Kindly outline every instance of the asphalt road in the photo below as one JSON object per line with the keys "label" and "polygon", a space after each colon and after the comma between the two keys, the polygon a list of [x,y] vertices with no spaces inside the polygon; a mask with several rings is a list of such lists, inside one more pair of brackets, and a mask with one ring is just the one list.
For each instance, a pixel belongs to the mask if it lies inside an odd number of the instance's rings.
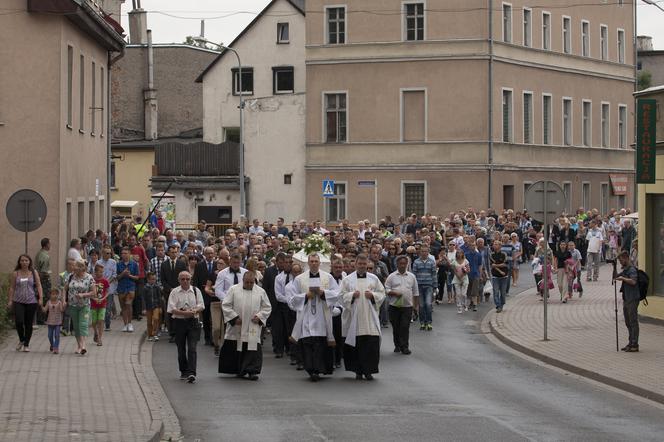
{"label": "asphalt road", "polygon": [[[421,332],[413,325],[411,329],[411,355],[394,354],[390,330],[385,330],[381,354],[380,372],[374,381],[356,381],[353,374],[338,369],[333,376],[315,384],[309,382],[304,372],[298,372],[284,359],[277,360],[266,350],[261,378],[256,382],[217,375],[217,361],[210,347],[199,346],[198,384],[190,385],[178,380],[176,347],[164,341],[157,342],[152,364],[180,420],[186,441],[519,441],[660,441],[664,439],[664,411],[587,382],[528,362],[493,345],[479,329],[480,321],[492,306],[484,303],[479,312],[458,315],[452,305],[436,306],[434,310],[434,332]],[[531,284],[531,277],[524,271],[525,278],[516,293]],[[264,348],[272,348],[268,339]]]}

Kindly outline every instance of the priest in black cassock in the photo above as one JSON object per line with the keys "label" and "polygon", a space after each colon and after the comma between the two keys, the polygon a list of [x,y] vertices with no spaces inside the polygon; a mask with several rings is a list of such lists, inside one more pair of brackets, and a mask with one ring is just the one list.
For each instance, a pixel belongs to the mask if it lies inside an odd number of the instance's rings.
{"label": "priest in black cassock", "polygon": [[267,294],[262,288],[255,284],[256,276],[253,271],[248,271],[243,275],[242,283],[231,287],[228,291],[222,303],[222,311],[226,327],[225,340],[220,352],[219,363],[219,373],[236,374],[239,378],[248,375],[250,380],[257,380],[262,368],[262,356],[261,333],[271,312],[271,306]]}

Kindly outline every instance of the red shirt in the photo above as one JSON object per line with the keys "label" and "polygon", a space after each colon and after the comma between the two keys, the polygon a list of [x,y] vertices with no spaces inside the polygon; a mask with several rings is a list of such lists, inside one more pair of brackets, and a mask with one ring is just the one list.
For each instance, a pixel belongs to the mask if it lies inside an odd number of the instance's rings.
{"label": "red shirt", "polygon": [[[95,278],[95,282],[97,285],[97,299],[104,297],[105,298],[107,294],[109,286],[109,282],[103,277],[99,279]],[[97,309],[106,308],[107,304],[107,299],[103,299],[103,301],[99,302],[95,298],[91,298],[91,309]]]}

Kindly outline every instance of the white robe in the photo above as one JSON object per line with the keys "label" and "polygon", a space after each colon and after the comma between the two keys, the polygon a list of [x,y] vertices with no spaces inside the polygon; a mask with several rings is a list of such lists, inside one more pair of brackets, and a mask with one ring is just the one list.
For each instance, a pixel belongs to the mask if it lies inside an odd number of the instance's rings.
{"label": "white robe", "polygon": [[[376,276],[371,273],[367,273],[365,278],[357,278],[357,273],[355,272],[342,280],[341,291],[343,298],[342,331],[342,335],[346,337],[345,343],[350,346],[355,346],[357,336],[381,336],[381,327],[378,313],[385,298],[385,293],[384,286]],[[374,296],[374,303],[367,299],[363,293],[367,290],[371,291]],[[360,291],[360,295],[355,301],[352,294],[356,291]]]}
{"label": "white robe", "polygon": [[[222,303],[222,309],[224,320],[227,323],[237,317],[241,319],[241,325],[227,326],[225,336],[225,340],[233,340],[237,341],[237,350],[242,352],[242,346],[246,341],[248,350],[257,351],[257,346],[261,339],[261,329],[266,323],[272,309],[269,299],[265,291],[260,287],[255,284],[251,291],[243,288],[242,283],[231,287],[226,294]],[[258,316],[262,323],[256,324],[251,321],[254,315]]]}
{"label": "white robe", "polygon": [[[297,341],[302,338],[314,336],[325,336],[328,341],[334,341],[332,321],[332,308],[338,303],[340,295],[339,287],[335,279],[329,273],[319,270],[320,288],[325,294],[325,300],[317,299],[313,299],[308,302],[306,297],[309,290],[310,276],[308,272],[300,275],[291,283],[289,288],[291,295],[288,300],[288,304],[291,309],[297,312],[297,319],[291,337],[293,340]],[[313,308],[314,304],[317,307],[314,314]]]}

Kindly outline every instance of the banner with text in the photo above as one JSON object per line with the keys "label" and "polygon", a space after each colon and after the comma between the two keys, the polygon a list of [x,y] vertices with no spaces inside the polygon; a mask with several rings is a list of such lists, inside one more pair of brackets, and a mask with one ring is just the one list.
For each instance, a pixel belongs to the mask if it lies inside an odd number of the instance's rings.
{"label": "banner with text", "polygon": [[656,136],[656,100],[652,99],[637,99],[637,150],[636,179],[636,184],[651,184],[655,183]]}

